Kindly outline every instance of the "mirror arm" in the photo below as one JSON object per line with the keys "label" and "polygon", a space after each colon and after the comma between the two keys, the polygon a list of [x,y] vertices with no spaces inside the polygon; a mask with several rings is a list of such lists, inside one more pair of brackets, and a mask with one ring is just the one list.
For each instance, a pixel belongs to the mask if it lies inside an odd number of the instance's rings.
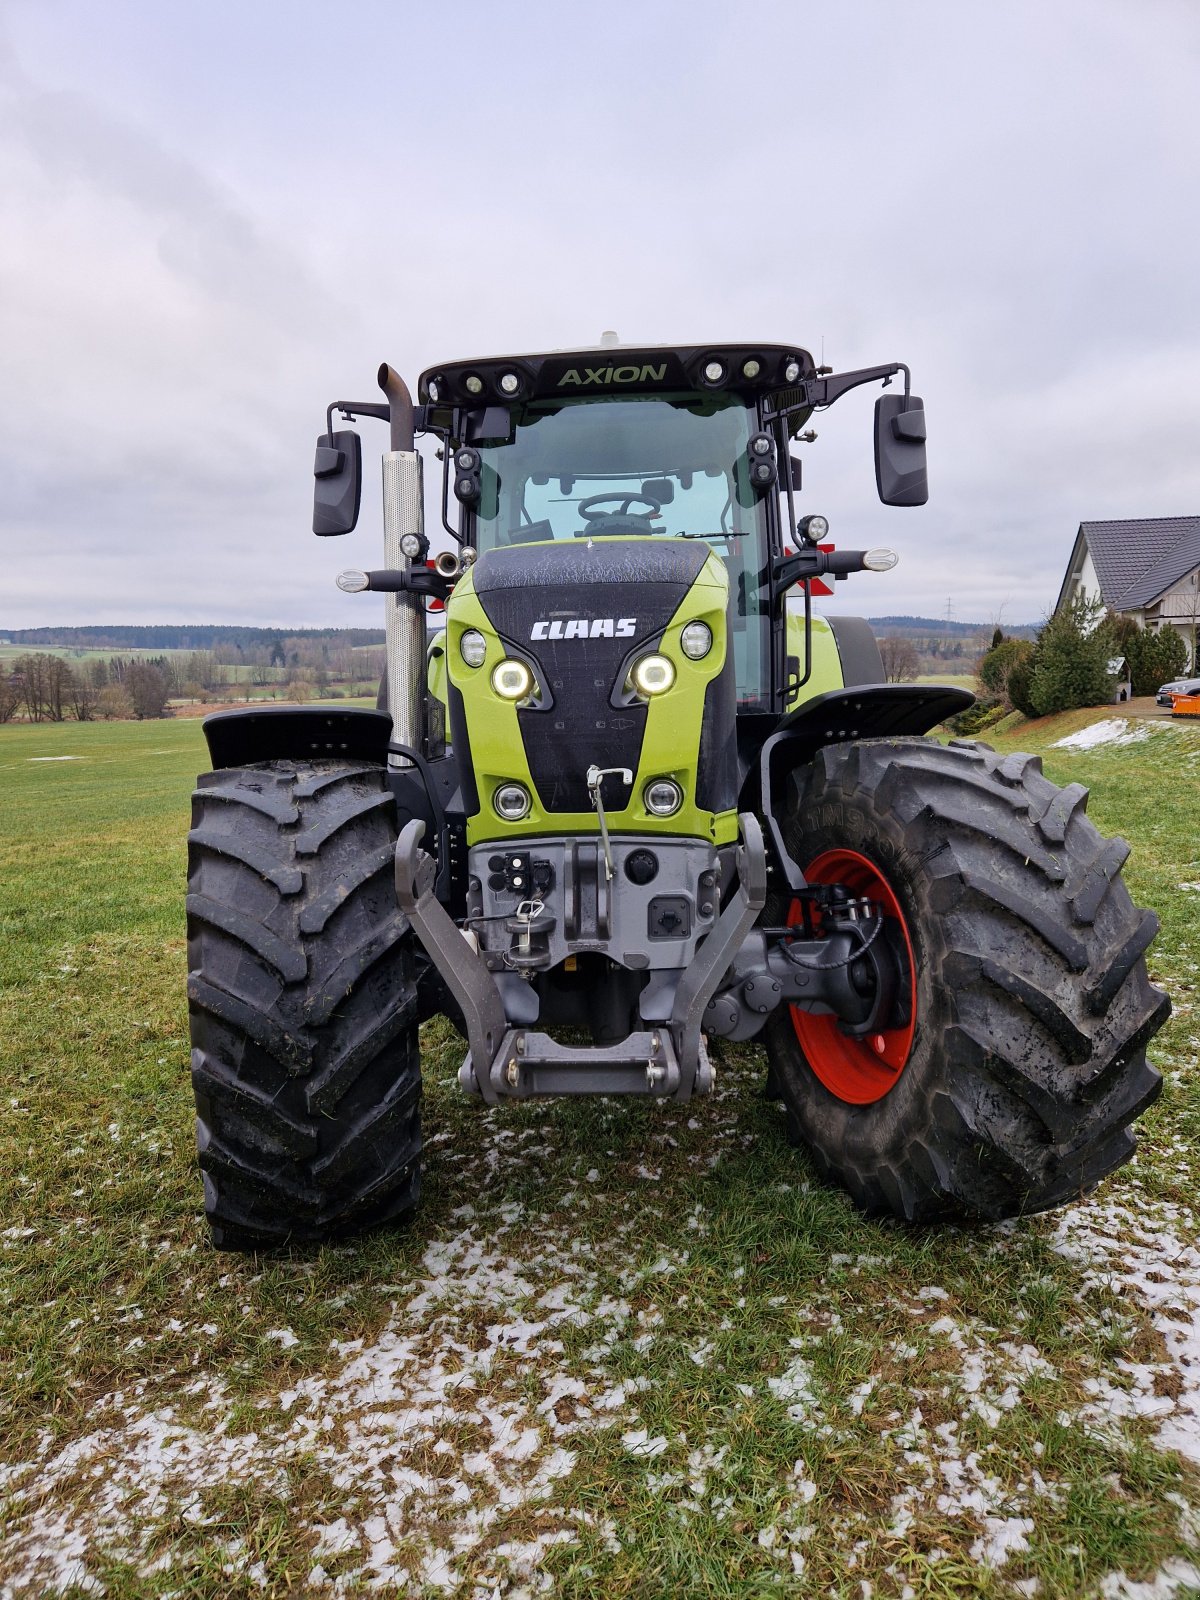
{"label": "mirror arm", "polygon": [[909,367],[903,363],[890,363],[884,365],[827,376],[818,376],[804,381],[792,387],[802,392],[803,398],[778,410],[765,412],[763,420],[767,422],[792,415],[799,411],[827,408],[852,388],[881,379],[885,386],[897,373],[903,373],[905,400],[909,397],[911,380]]}

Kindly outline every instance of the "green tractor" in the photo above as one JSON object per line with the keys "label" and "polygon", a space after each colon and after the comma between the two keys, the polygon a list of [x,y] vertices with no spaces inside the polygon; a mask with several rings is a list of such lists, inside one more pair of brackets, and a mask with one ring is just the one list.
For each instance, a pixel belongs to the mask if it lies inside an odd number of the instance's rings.
{"label": "green tractor", "polygon": [[[1170,1010],[1143,964],[1158,921],[1133,905],[1119,875],[1129,847],[1103,839],[1085,817],[1086,790],[1048,783],[1036,758],[927,734],[972,700],[956,687],[887,683],[867,624],[812,612],[824,579],[893,566],[891,552],[834,549],[824,517],[796,514],[807,420],[856,387],[874,381],[877,492],[888,506],[926,502],[925,413],[902,363],[836,374],[793,345],[632,348],[607,341],[596,349],[440,364],[421,375],[416,399],[389,366],[379,371],[383,401],[333,403],[316,450],[315,533],[347,534],[357,523],[362,476],[360,436],[333,418],[378,417],[391,429],[383,464],[384,567],[340,576],[342,589],[386,593],[386,669],[378,711],[321,707],[217,714],[204,723],[214,770],[198,780],[190,839],[189,984],[200,1167],[215,1244],[243,1250],[316,1239],[401,1218],[418,1203],[421,1157],[419,1024],[440,1012],[465,1036],[460,1085],[487,1105],[539,1095],[631,1094],[683,1101],[712,1089],[712,1041],[760,1038],[793,1135],[863,1209],[913,1221],[1035,1213],[1085,1192],[1132,1154],[1131,1124],[1161,1088],[1144,1050]],[[429,559],[418,432],[439,440],[442,521],[456,548]]]}

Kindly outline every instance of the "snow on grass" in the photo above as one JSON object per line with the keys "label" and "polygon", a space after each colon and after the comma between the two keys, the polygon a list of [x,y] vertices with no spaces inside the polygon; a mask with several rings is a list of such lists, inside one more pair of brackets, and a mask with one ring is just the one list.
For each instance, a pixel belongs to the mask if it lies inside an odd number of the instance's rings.
{"label": "snow on grass", "polygon": [[[1113,1288],[1149,1318],[1165,1353],[1090,1360],[1080,1387],[1026,1330],[1016,1302],[987,1317],[971,1300],[953,1242],[908,1265],[903,1235],[876,1235],[876,1253],[832,1251],[786,1295],[778,1277],[750,1286],[768,1251],[696,1258],[721,1230],[720,1201],[686,1204],[669,1226],[667,1184],[635,1214],[592,1168],[552,1185],[579,1189],[616,1220],[593,1236],[575,1225],[576,1201],[551,1215],[487,1196],[455,1210],[400,1281],[376,1285],[387,1314],[368,1336],[333,1340],[324,1359],[277,1314],[262,1326],[283,1375],[274,1385],[237,1394],[231,1373],[185,1367],[100,1397],[75,1437],[45,1435],[25,1459],[0,1468],[0,1598],[97,1590],[106,1562],[123,1559],[144,1576],[177,1567],[181,1579],[196,1552],[217,1546],[228,1573],[255,1583],[254,1544],[230,1538],[219,1495],[227,1486],[285,1507],[307,1594],[432,1592],[471,1597],[520,1594],[544,1586],[543,1563],[563,1544],[619,1552],[645,1506],[691,1538],[713,1523],[748,1541],[782,1586],[809,1582],[835,1548],[847,1571],[888,1575],[883,1592],[905,1594],[906,1569],[895,1551],[917,1544],[930,1560],[968,1559],[996,1573],[997,1592],[1036,1593],[1037,1530],[1064,1507],[1073,1485],[1018,1429],[1040,1407],[1076,1433],[1126,1441],[1139,1432],[1200,1461],[1200,1256],[1190,1213],[1146,1199],[1133,1183],[1050,1218],[977,1232],[982,1278],[1017,1270],[1014,1239],[1045,1238],[1056,1255],[1086,1352],[1098,1305]],[[548,1130],[492,1126],[474,1154],[502,1193],[506,1162],[555,1155]],[[1163,1600],[1189,1583],[1187,1563],[1167,1563],[1151,1578],[1130,1562],[1135,1578],[1114,1569],[1095,1594]],[[772,1496],[748,1511],[742,1429],[778,1455]],[[719,1259],[726,1274],[715,1315],[696,1291]],[[843,1467],[883,1490],[862,1500],[839,1492]],[[862,1346],[870,1366],[830,1356]],[[307,1474],[321,1492],[291,1502]],[[247,1281],[231,1270],[230,1294]]]}
{"label": "snow on grass", "polygon": [[1141,1304],[1162,1340],[1165,1359],[1156,1362],[1117,1358],[1111,1371],[1086,1380],[1085,1388],[1095,1397],[1085,1413],[1101,1425],[1132,1417],[1152,1418],[1158,1444],[1200,1464],[1200,1250],[1187,1240],[1196,1236],[1196,1217],[1176,1204],[1138,1199],[1094,1202],[1065,1211],[1057,1223],[1053,1248],[1079,1265],[1083,1283],[1117,1287]]}
{"label": "snow on grass", "polygon": [[1120,717],[1104,719],[1083,728],[1054,742],[1050,748],[1083,750],[1106,746],[1117,746],[1138,743],[1150,737],[1153,732],[1159,731],[1166,725],[1143,720],[1132,720]]}
{"label": "snow on grass", "polygon": [[[392,1317],[376,1338],[333,1344],[330,1367],[258,1402],[252,1428],[237,1420],[235,1403],[220,1378],[196,1378],[164,1405],[119,1391],[96,1404],[88,1433],[60,1447],[47,1433],[33,1459],[0,1468],[0,1493],[10,1511],[0,1556],[19,1575],[0,1593],[41,1593],[89,1578],[88,1559],[104,1554],[138,1563],[148,1527],[174,1517],[200,1530],[210,1519],[205,1491],[230,1482],[250,1484],[266,1495],[287,1494],[287,1468],[303,1459],[323,1469],[338,1498],[357,1513],[297,1528],[313,1538],[326,1579],[335,1564],[369,1586],[459,1588],[462,1559],[518,1510],[545,1507],[555,1487],[575,1466],[571,1437],[621,1426],[642,1454],[658,1454],[668,1442],[631,1427],[639,1382],[612,1384],[601,1368],[563,1371],[563,1332],[584,1327],[605,1350],[631,1318],[628,1302],[603,1293],[585,1252],[544,1248],[513,1263],[515,1224],[501,1224],[484,1235],[469,1225],[425,1250],[422,1278],[404,1287]],[[546,1544],[540,1537],[527,1548],[513,1543],[501,1565],[528,1577]],[[551,1542],[573,1539],[590,1516],[560,1509]],[[399,1552],[412,1547],[414,1529],[426,1530],[420,1563]],[[267,1334],[285,1348],[296,1339],[289,1329]]]}

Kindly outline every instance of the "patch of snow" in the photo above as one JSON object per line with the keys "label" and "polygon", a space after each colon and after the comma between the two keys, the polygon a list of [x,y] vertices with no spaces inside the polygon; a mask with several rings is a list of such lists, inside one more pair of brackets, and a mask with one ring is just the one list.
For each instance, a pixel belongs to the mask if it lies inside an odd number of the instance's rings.
{"label": "patch of snow", "polygon": [[1108,718],[1092,724],[1055,742],[1050,748],[1085,750],[1107,745],[1127,745],[1143,741],[1153,732],[1161,729],[1163,725],[1146,721],[1131,721],[1125,718]]}

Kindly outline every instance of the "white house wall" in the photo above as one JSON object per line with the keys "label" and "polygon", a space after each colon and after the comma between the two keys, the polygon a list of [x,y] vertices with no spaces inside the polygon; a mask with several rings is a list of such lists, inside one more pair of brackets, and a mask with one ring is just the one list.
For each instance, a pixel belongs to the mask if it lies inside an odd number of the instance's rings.
{"label": "white house wall", "polygon": [[1091,555],[1085,543],[1072,573],[1066,598],[1068,602],[1081,595],[1086,601],[1097,601],[1102,598],[1098,576]]}

